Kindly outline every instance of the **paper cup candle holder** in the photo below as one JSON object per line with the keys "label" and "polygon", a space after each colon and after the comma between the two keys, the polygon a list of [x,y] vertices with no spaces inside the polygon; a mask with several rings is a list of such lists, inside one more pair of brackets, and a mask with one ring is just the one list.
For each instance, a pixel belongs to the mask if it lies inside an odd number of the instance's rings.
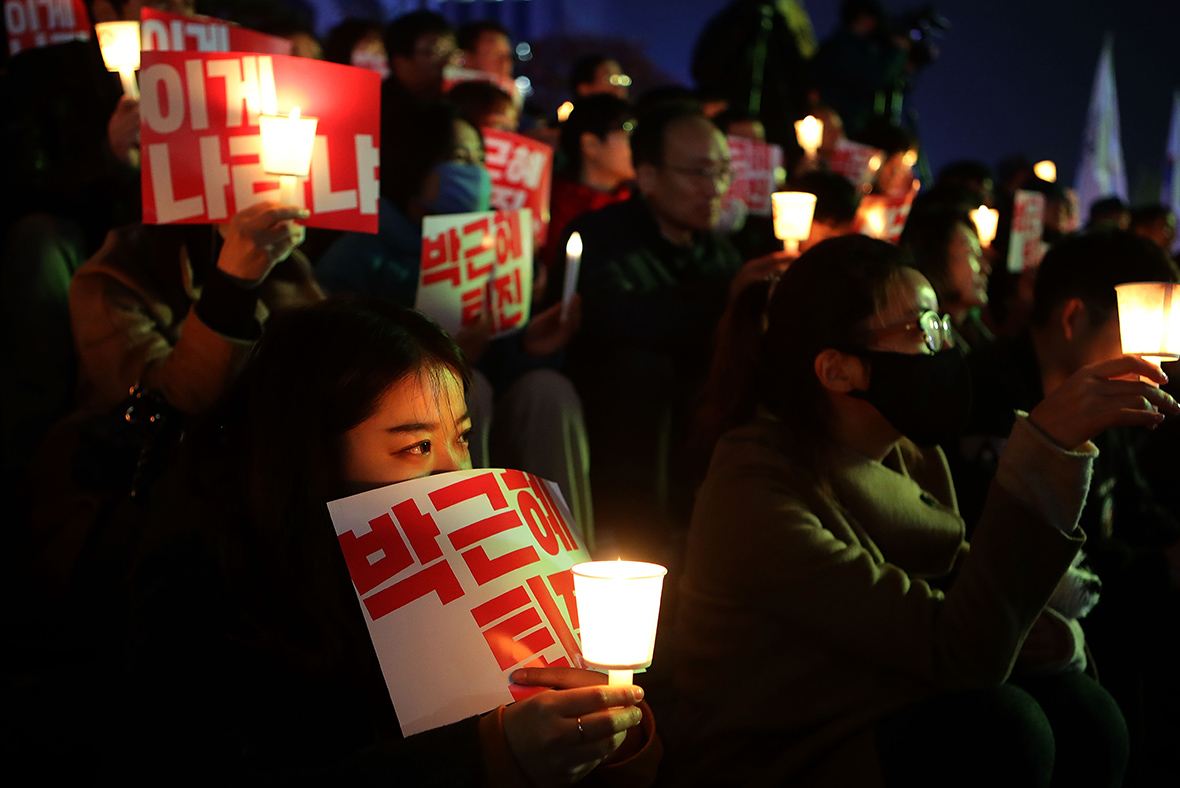
{"label": "paper cup candle holder", "polygon": [[977,229],[981,245],[989,248],[996,236],[998,227],[998,210],[981,205],[976,209],[971,211],[970,215]]}
{"label": "paper cup candle holder", "polygon": [[108,71],[119,72],[125,95],[133,99],[139,99],[139,91],[134,72],[140,68],[140,27],[138,21],[113,21],[97,23],[95,28],[102,56]]}
{"label": "paper cup candle holder", "polygon": [[572,568],[579,620],[583,659],[588,667],[608,671],[610,685],[631,685],[634,671],[650,666],[653,654],[665,567],[653,563],[625,561],[599,561],[577,564]]}
{"label": "paper cup candle holder", "polygon": [[783,241],[785,251],[798,254],[800,242],[809,236],[816,203],[816,195],[804,192],[777,192],[772,195],[773,224],[776,237]]}
{"label": "paper cup candle holder", "polygon": [[317,124],[317,118],[300,116],[300,110],[297,106],[287,115],[260,115],[261,153],[261,163],[265,172],[280,176],[280,203],[284,205],[302,205],[303,201],[299,199],[298,180],[308,178]]}
{"label": "paper cup candle holder", "polygon": [[1125,354],[1140,356],[1156,363],[1180,360],[1180,284],[1157,282],[1125,283],[1116,287],[1122,348]]}

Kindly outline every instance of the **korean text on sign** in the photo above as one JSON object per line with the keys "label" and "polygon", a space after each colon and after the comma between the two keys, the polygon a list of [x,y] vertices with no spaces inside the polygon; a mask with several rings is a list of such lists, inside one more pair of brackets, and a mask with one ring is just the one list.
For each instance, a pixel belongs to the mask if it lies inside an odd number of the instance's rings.
{"label": "korean text on sign", "polygon": [[895,244],[899,239],[910,212],[916,189],[909,189],[904,194],[895,196],[869,195],[862,199],[853,223],[854,232],[866,234]]}
{"label": "korean text on sign", "polygon": [[415,308],[437,320],[443,328],[452,334],[479,321],[485,313],[491,313],[495,337],[505,335],[524,327],[529,318],[532,293],[532,257],[531,212],[527,209],[498,213],[488,212],[429,216],[424,219],[420,273]]}
{"label": "korean text on sign", "polygon": [[50,46],[76,40],[83,41],[89,40],[91,29],[85,3],[80,0],[4,0],[4,17],[8,40],[8,51],[11,56],[21,51]]}
{"label": "korean text on sign", "polygon": [[532,212],[533,248],[538,250],[544,243],[550,219],[551,181],[553,150],[548,146],[524,136],[485,127],[482,131],[487,154],[485,165],[491,177],[492,185],[491,206],[500,211],[511,211],[527,208]]}
{"label": "korean text on sign", "polygon": [[780,146],[730,135],[727,139],[730,149],[732,176],[726,200],[739,199],[745,203],[751,216],[772,216],[771,195],[778,187],[779,176],[783,169],[783,154]]}
{"label": "korean text on sign", "polygon": [[580,651],[571,567],[589,557],[556,485],[518,470],[482,470],[448,473],[397,484],[329,503],[329,510],[404,736],[467,718],[535,691],[510,684],[510,673],[519,667],[577,666]]}
{"label": "korean text on sign", "polygon": [[141,92],[142,190],[145,224],[225,222],[235,213],[256,203],[279,198],[279,176],[265,173],[260,162],[259,114],[286,114],[297,106],[303,115],[318,118],[309,177],[299,180],[295,201],[310,211],[308,226],[376,233],[377,229],[380,78],[370,70],[290,56],[229,53],[144,51],[139,79]]}
{"label": "korean text on sign", "polygon": [[1018,190],[1015,196],[1007,260],[1007,270],[1014,273],[1020,273],[1025,270],[1039,265],[1043,252],[1042,240],[1045,208],[1045,195],[1037,192]]}
{"label": "korean text on sign", "polygon": [[293,43],[288,39],[259,32],[210,17],[192,17],[160,11],[145,7],[141,11],[141,51],[191,51],[254,53],[291,55]]}

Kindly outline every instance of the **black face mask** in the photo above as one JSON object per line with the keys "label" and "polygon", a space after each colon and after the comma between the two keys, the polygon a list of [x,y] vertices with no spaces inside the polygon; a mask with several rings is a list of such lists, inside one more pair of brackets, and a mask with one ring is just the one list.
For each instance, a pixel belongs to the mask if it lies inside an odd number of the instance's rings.
{"label": "black face mask", "polygon": [[860,355],[871,363],[868,391],[852,390],[849,395],[870,403],[901,433],[920,446],[930,446],[947,443],[960,436],[966,427],[970,412],[971,387],[969,369],[962,355],[952,347],[933,354],[911,354],[880,351],[859,351]]}

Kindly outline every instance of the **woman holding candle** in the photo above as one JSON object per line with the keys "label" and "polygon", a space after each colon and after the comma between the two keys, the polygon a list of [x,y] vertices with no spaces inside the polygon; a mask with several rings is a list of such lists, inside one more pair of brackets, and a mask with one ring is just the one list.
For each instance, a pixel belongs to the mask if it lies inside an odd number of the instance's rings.
{"label": "woman holding candle", "polygon": [[[858,236],[822,241],[786,271],[771,293],[747,291],[745,322],[761,327],[746,374],[730,378],[741,391],[721,409],[720,426],[737,426],[719,440],[694,510],[680,602],[678,686],[684,695],[679,764],[686,784],[810,785],[1118,785],[1126,759],[1126,729],[1108,694],[1082,673],[1054,673],[1074,657],[1074,640],[1045,608],[1085,537],[1076,527],[1095,452],[1088,438],[1115,424],[1152,426],[1180,410],[1171,397],[1147,383],[1113,379],[1130,373],[1165,381],[1157,366],[1129,356],[1084,368],[1016,423],[969,551],[944,456],[934,445],[954,435],[963,420],[968,381],[929,283],[894,246]],[[713,688],[717,675],[736,669],[756,691],[737,701]]]}
{"label": "woman holding candle", "polygon": [[474,718],[403,740],[325,505],[328,500],[398,481],[471,467],[467,445],[471,427],[463,397],[469,371],[456,345],[430,319],[386,301],[339,299],[274,317],[232,392],[218,409],[192,431],[181,473],[171,477],[157,521],[171,535],[139,571],[139,670],[150,757],[215,774],[230,773],[278,782],[377,779],[397,785],[565,785],[594,772],[595,784],[611,784],[611,772],[652,777],[660,748],[639,687],[599,687],[605,676],[575,669],[528,668],[512,674],[515,684],[555,688]]}

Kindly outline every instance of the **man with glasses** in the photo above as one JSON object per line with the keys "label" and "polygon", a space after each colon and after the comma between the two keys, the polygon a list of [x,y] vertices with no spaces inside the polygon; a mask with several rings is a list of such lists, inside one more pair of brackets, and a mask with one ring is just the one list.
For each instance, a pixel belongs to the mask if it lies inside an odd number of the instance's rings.
{"label": "man with glasses", "polygon": [[448,21],[440,15],[429,11],[415,11],[394,19],[385,29],[384,40],[389,61],[390,73],[383,86],[382,105],[402,106],[440,99],[443,93],[443,70],[457,54],[457,46],[454,32]]}
{"label": "man with glasses", "polygon": [[584,247],[577,289],[582,298],[582,325],[569,350],[568,371],[583,398],[592,454],[591,477],[595,493],[596,519],[628,548],[653,556],[668,532],[658,527],[674,507],[675,479],[668,452],[683,442],[690,400],[704,375],[712,333],[726,304],[730,281],[740,266],[740,257],[728,240],[714,233],[731,173],[728,147],[722,133],[693,104],[670,104],[655,108],[637,120],[631,139],[637,190],[632,198],[573,219],[558,244],[555,270],[549,275],[549,297],[556,299],[563,285],[566,241],[572,232],[579,232]]}

